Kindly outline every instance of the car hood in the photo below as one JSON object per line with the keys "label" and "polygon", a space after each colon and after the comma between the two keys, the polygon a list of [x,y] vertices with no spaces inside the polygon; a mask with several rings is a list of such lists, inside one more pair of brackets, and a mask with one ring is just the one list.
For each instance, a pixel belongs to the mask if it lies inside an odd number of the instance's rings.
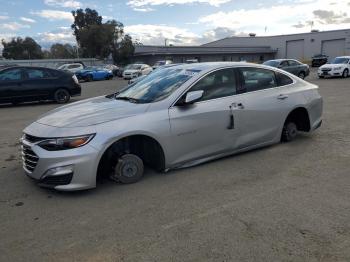
{"label": "car hood", "polygon": [[81,101],[55,109],[40,117],[36,122],[46,125],[58,127],[83,127],[95,125],[107,122],[140,114],[146,111],[150,104],[137,104],[121,100],[116,100],[112,98],[103,97],[98,97]]}
{"label": "car hood", "polygon": [[320,69],[325,68],[334,68],[341,67],[345,67],[348,65],[344,64],[325,64],[321,66]]}

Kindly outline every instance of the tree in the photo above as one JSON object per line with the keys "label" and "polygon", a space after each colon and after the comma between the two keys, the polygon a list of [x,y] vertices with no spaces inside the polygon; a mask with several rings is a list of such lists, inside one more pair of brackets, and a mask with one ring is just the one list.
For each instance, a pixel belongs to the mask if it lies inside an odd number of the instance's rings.
{"label": "tree", "polygon": [[39,59],[43,58],[43,55],[40,44],[37,44],[35,40],[29,37],[24,38],[23,40],[20,36],[16,38],[12,38],[12,40],[8,42],[6,42],[3,38],[2,42],[3,48],[2,54],[4,58],[11,59]]}
{"label": "tree", "polygon": [[130,35],[126,34],[121,41],[118,46],[117,51],[113,56],[114,61],[118,61],[118,63],[123,64],[125,64],[129,62],[130,61],[130,57],[133,56],[135,48]]}
{"label": "tree", "polygon": [[102,24],[102,18],[97,11],[87,8],[85,10],[81,9],[71,12],[74,18],[74,22],[71,27],[75,36],[80,49],[84,57],[90,57],[105,58],[112,54],[115,61],[128,61],[130,56],[133,55],[134,49],[131,37],[128,35],[124,35],[124,26],[122,23],[115,20],[110,20]]}
{"label": "tree", "polygon": [[64,59],[75,58],[76,56],[76,50],[72,45],[68,44],[64,44],[56,43],[57,44],[53,44],[50,49],[51,58],[55,58],[57,59],[59,58]]}

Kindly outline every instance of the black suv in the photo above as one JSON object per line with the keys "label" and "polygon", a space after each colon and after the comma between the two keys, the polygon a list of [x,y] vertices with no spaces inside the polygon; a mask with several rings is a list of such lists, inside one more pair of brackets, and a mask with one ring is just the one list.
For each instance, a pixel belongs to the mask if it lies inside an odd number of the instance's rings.
{"label": "black suv", "polygon": [[28,67],[17,66],[13,67],[9,67],[0,69],[0,103],[11,103],[16,104],[22,102],[49,100],[53,100],[59,103],[67,103],[72,96],[77,96],[81,95],[81,87],[76,77],[71,73],[53,69],[40,67]]}
{"label": "black suv", "polygon": [[321,54],[317,54],[312,57],[312,67],[319,67],[327,63],[328,61],[328,56]]}

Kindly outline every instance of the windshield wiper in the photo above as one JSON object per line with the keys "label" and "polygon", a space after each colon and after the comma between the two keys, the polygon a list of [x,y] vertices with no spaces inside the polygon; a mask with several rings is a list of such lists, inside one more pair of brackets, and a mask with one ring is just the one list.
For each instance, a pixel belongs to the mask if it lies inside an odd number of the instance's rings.
{"label": "windshield wiper", "polygon": [[134,103],[139,103],[140,101],[141,100],[134,98],[130,97],[126,97],[120,96],[122,97],[115,96],[115,99],[118,100],[123,100],[128,101]]}

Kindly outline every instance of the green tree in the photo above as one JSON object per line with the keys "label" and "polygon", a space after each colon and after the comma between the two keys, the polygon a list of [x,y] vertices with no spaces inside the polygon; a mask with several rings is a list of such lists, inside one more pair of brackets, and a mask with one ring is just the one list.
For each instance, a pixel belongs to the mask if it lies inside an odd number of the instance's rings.
{"label": "green tree", "polygon": [[55,58],[57,59],[59,58],[64,59],[75,58],[76,56],[76,48],[69,44],[64,44],[56,43],[52,45],[50,49],[51,58]]}
{"label": "green tree", "polygon": [[121,64],[125,64],[129,63],[131,57],[133,56],[135,48],[133,42],[132,43],[132,38],[130,35],[126,34],[118,45],[117,51],[113,56],[114,61],[119,63]]}
{"label": "green tree", "polygon": [[11,59],[39,59],[43,58],[43,55],[40,44],[37,44],[35,40],[27,36],[24,40],[20,37],[16,37],[18,38],[13,38],[8,42],[6,42],[3,38],[2,42],[3,48],[2,54],[4,58]]}

